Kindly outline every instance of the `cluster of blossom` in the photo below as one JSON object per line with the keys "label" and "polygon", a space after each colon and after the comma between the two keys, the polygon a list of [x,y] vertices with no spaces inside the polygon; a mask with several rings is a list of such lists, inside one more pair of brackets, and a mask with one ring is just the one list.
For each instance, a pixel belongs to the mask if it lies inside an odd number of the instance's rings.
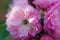
{"label": "cluster of blossom", "polygon": [[[7,12],[9,13],[6,14],[6,16],[7,20],[6,18],[7,31],[9,31],[9,32],[13,38],[15,40],[60,40],[60,17],[59,19],[60,15],[59,12],[60,14],[60,0],[29,0],[31,1],[27,0],[12,0],[12,2],[9,6],[11,10]],[[28,2],[32,1],[31,4]],[[34,5],[36,6],[32,6],[32,4]]]}

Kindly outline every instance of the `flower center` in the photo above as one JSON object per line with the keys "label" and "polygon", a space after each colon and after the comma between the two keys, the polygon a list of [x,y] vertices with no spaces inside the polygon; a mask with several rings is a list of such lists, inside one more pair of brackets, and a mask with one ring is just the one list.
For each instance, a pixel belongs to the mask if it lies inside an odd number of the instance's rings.
{"label": "flower center", "polygon": [[24,25],[28,24],[28,20],[23,20],[23,24],[26,24]]}

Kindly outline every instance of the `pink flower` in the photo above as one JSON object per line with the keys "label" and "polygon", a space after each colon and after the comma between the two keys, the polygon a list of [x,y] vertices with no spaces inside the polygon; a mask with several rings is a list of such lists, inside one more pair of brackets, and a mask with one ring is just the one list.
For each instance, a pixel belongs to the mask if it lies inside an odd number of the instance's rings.
{"label": "pink flower", "polygon": [[35,36],[35,34],[39,33],[41,30],[41,26],[39,22],[40,16],[38,11],[32,7],[31,6],[27,6],[24,8],[20,8],[20,6],[16,6],[12,8],[11,12],[9,12],[10,14],[5,16],[7,16],[6,25],[7,25],[7,29],[14,38],[26,37],[26,36],[30,35]]}
{"label": "pink flower", "polygon": [[47,30],[50,35],[57,38],[60,38],[60,2],[53,7],[46,13],[45,14],[45,18],[44,23],[45,21],[44,25],[44,29]]}
{"label": "pink flower", "polygon": [[35,5],[40,7],[41,8],[45,8],[45,9],[55,5],[55,4],[59,2],[59,0],[34,0],[33,2]]}
{"label": "pink flower", "polygon": [[52,37],[51,37],[47,35],[43,35],[40,39],[41,40],[53,40]]}

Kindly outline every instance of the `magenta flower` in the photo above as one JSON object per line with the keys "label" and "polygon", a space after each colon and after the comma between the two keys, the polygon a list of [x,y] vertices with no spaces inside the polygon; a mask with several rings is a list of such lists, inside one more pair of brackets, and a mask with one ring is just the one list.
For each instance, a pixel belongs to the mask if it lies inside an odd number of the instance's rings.
{"label": "magenta flower", "polygon": [[47,35],[43,35],[40,39],[41,40],[53,40],[52,37],[51,37]]}
{"label": "magenta flower", "polygon": [[44,23],[45,21],[45,25],[44,29],[47,30],[50,35],[57,38],[60,38],[60,3],[57,4],[53,7],[46,13],[45,14],[45,18]]}
{"label": "magenta flower", "polygon": [[33,2],[36,6],[40,6],[40,8],[48,8],[55,5],[55,4],[59,2],[59,0],[34,0]]}
{"label": "magenta flower", "polygon": [[9,14],[6,15],[7,19],[6,21],[7,29],[14,38],[27,37],[29,35],[35,36],[35,34],[39,33],[41,30],[41,26],[39,22],[40,17],[39,12],[40,11],[38,11],[32,7],[31,6],[27,6],[24,8],[20,8],[20,6],[17,6],[13,7],[11,11],[10,10]]}

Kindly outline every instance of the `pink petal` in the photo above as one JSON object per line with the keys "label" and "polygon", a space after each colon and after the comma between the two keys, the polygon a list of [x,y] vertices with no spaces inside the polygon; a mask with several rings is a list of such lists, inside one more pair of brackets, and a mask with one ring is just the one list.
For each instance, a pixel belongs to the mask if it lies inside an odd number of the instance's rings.
{"label": "pink petal", "polygon": [[50,36],[46,35],[43,35],[40,40],[53,40]]}
{"label": "pink petal", "polygon": [[48,30],[49,34],[54,37],[60,38],[60,2],[58,3],[47,12],[47,14],[45,14],[45,28],[43,29]]}

